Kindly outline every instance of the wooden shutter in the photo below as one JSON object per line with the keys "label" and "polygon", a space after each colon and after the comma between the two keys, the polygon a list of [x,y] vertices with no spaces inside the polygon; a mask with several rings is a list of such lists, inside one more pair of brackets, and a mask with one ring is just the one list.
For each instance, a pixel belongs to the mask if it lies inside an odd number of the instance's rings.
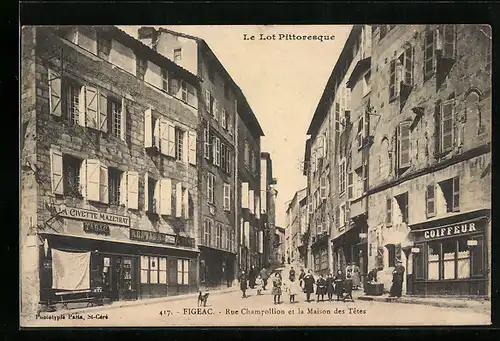
{"label": "wooden shutter", "polygon": [[386,225],[388,226],[392,225],[392,215],[393,199],[391,198],[387,198],[386,201]]}
{"label": "wooden shutter", "polygon": [[211,94],[209,90],[206,90],[205,93],[205,103],[206,109],[208,113],[211,113]]}
{"label": "wooden shutter", "polygon": [[254,190],[250,189],[248,192],[248,202],[249,210],[251,214],[254,214],[254,208],[255,210],[254,203]]}
{"label": "wooden shutter", "polygon": [[156,119],[152,118],[153,121],[154,119],[153,136],[154,136],[153,143],[154,147],[158,149],[161,153],[161,128],[160,128],[162,120],[159,118]]}
{"label": "wooden shutter", "polygon": [[347,174],[347,197],[348,199],[352,199],[353,197],[353,173],[352,171]]}
{"label": "wooden shutter", "polygon": [[443,102],[441,112],[441,143],[442,151],[447,151],[453,149],[453,138],[454,140],[453,133],[453,121],[454,103],[454,99],[450,99]]}
{"label": "wooden shutter", "polygon": [[441,145],[441,104],[436,102],[435,106],[434,115],[435,127],[434,132],[435,150],[435,154],[439,154],[440,153],[442,148]]}
{"label": "wooden shutter", "polygon": [[120,196],[119,201],[121,205],[127,206],[128,190],[128,172],[121,172],[120,177],[120,189],[119,194]]}
{"label": "wooden shutter", "polygon": [[97,89],[92,87],[86,86],[85,89],[85,96],[86,126],[90,128],[96,129],[100,128],[98,120],[99,120],[98,105],[99,98]]}
{"label": "wooden shutter", "polygon": [[170,150],[169,138],[168,134],[169,122],[163,118],[159,118],[157,121],[159,126],[159,140],[160,150],[162,154],[167,156],[171,154],[169,152]]}
{"label": "wooden shutter", "polygon": [[100,201],[104,203],[108,203],[109,202],[108,183],[108,166],[101,163],[100,164],[99,185],[99,195]]}
{"label": "wooden shutter", "polygon": [[399,168],[406,168],[410,166],[410,122],[404,122],[399,125],[399,133],[398,154]]}
{"label": "wooden shutter", "polygon": [[139,194],[139,176],[138,172],[128,171],[127,174],[127,196],[128,208],[137,210],[138,208]]}
{"label": "wooden shutter", "polygon": [[124,97],[123,99],[122,97],[121,108],[121,120],[120,124],[121,124],[120,134],[120,138],[124,141],[126,140],[127,114],[127,104]]}
{"label": "wooden shutter", "polygon": [[147,173],[146,173],[144,177],[144,209],[147,213],[150,209],[149,204],[149,195],[150,197],[149,188],[149,177]]}
{"label": "wooden shutter", "polygon": [[427,217],[430,217],[435,216],[436,212],[435,195],[435,186],[433,185],[428,185],[426,188],[425,194],[426,208],[426,213]]}
{"label": "wooden shutter", "polygon": [[183,191],[183,201],[184,213],[184,217],[185,219],[189,219],[190,218],[189,205],[189,189],[187,188],[186,187]]}
{"label": "wooden shutter", "polygon": [[226,128],[226,113],[225,108],[222,108],[221,115],[221,124],[224,129]]}
{"label": "wooden shutter", "polygon": [[189,131],[188,134],[189,155],[188,157],[189,161],[190,164],[195,165],[196,165],[196,159],[197,153],[196,155],[197,140],[197,136],[195,131]]}
{"label": "wooden shutter", "polygon": [[248,208],[249,203],[248,202],[248,197],[249,185],[247,182],[243,182],[241,186],[242,186],[242,204],[241,202],[242,208]]}
{"label": "wooden shutter", "polygon": [[[153,212],[157,214],[161,214],[161,200],[162,196],[161,189],[161,179],[155,181],[154,194],[154,208]],[[168,196],[165,197],[168,199]]]}
{"label": "wooden shutter", "polygon": [[62,113],[61,104],[62,90],[62,86],[61,77],[59,73],[49,68],[48,72],[49,94],[49,101],[50,113],[55,116],[61,117]]}
{"label": "wooden shutter", "polygon": [[93,159],[87,159],[87,168],[86,172],[87,178],[87,200],[92,201],[100,201],[100,165],[99,160]]}
{"label": "wooden shutter", "polygon": [[229,205],[230,199],[229,197],[230,185],[225,183],[223,186],[223,204],[224,210],[228,210],[229,209]]}
{"label": "wooden shutter", "polygon": [[175,157],[175,146],[176,148],[175,141],[175,127],[173,123],[172,122],[168,122],[168,156]]}
{"label": "wooden shutter", "polygon": [[79,112],[78,120],[78,124],[83,127],[85,127],[87,123],[86,116],[86,98],[85,100],[86,94],[86,86],[82,86],[80,90],[79,101],[79,108],[78,112]]}
{"label": "wooden shutter", "polygon": [[453,190],[452,203],[452,208],[454,212],[459,211],[460,209],[460,179],[457,175],[457,177],[454,177],[452,181],[453,181],[452,186]]}
{"label": "wooden shutter", "polygon": [[106,94],[99,91],[99,101],[98,106],[99,118],[98,123],[99,121],[99,129],[103,132],[107,133],[108,129],[108,111],[107,96]]}
{"label": "wooden shutter", "polygon": [[325,200],[327,196],[326,194],[326,190],[327,184],[325,175],[320,178],[320,194],[321,200]]}
{"label": "wooden shutter", "polygon": [[145,148],[148,148],[153,147],[153,137],[152,110],[149,108],[145,110],[144,115],[144,143]]}
{"label": "wooden shutter", "polygon": [[177,182],[176,187],[176,195],[175,193],[176,200],[176,204],[175,208],[176,212],[176,217],[182,217],[182,184],[181,182]]}
{"label": "wooden shutter", "polygon": [[185,131],[181,134],[183,142],[182,145],[182,161],[186,163],[190,162],[189,161],[189,137],[189,132],[187,131]]}
{"label": "wooden shutter", "polygon": [[171,207],[172,189],[171,179],[167,178],[162,178],[164,179],[159,180],[160,184],[160,192],[159,199],[160,197],[159,207],[159,211],[161,215],[171,215],[172,213]]}
{"label": "wooden shutter", "polygon": [[63,169],[63,155],[61,151],[54,149],[50,149],[51,163],[51,173],[52,191],[54,194],[58,194],[63,195],[64,193]]}
{"label": "wooden shutter", "polygon": [[80,192],[83,198],[87,198],[87,160],[82,160],[82,162],[80,168]]}
{"label": "wooden shutter", "polygon": [[216,99],[214,99],[213,104],[213,111],[214,117],[216,121],[219,121],[219,101]]}
{"label": "wooden shutter", "polygon": [[260,197],[257,193],[255,196],[255,215],[257,219],[260,219]]}
{"label": "wooden shutter", "polygon": [[456,43],[456,25],[450,24],[444,24],[446,25],[442,25],[443,35],[442,40],[443,38],[443,57],[449,59],[454,59],[455,57]]}

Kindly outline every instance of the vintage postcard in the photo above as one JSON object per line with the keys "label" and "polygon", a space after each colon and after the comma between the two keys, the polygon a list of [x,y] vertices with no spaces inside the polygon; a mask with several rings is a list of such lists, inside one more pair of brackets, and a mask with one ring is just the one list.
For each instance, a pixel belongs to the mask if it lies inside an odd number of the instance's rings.
{"label": "vintage postcard", "polygon": [[157,326],[414,326],[489,325],[491,321],[491,114],[492,28],[480,24],[358,25],[171,26],[24,26],[21,39],[20,184],[20,327]]}

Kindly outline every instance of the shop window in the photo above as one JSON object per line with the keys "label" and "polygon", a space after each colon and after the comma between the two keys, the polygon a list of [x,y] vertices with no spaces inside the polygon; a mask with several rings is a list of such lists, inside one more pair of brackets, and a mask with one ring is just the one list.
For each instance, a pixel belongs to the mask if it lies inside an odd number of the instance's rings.
{"label": "shop window", "polygon": [[469,248],[467,244],[467,239],[460,239],[456,242],[458,243],[457,254],[457,279],[466,279],[471,277],[471,256]]}
{"label": "shop window", "polygon": [[401,219],[403,223],[408,223],[409,214],[408,209],[408,192],[405,193],[397,196],[395,198],[400,210],[401,215]]}
{"label": "shop window", "polygon": [[432,242],[428,244],[428,254],[427,258],[428,262],[427,279],[430,280],[440,280],[440,266],[441,244],[438,242]]}
{"label": "shop window", "polygon": [[167,284],[167,259],[162,257],[141,256],[141,283],[146,284]]}
{"label": "shop window", "polygon": [[412,254],[414,267],[414,272],[417,280],[424,280],[425,276],[424,252],[424,244],[418,244],[414,246],[420,250],[420,252]]}
{"label": "shop window", "polygon": [[396,248],[394,244],[388,244],[390,245],[386,245],[386,247],[388,254],[388,267],[395,267],[396,261]]}
{"label": "shop window", "polygon": [[443,271],[443,279],[455,279],[455,273],[456,269],[455,268],[456,264],[455,259],[455,254],[457,250],[457,240],[450,240],[442,242]]}
{"label": "shop window", "polygon": [[188,285],[189,283],[189,260],[185,259],[178,259],[177,262],[177,284],[182,285]]}
{"label": "shop window", "polygon": [[205,219],[203,227],[202,244],[206,246],[211,246],[210,239],[211,241],[212,229],[213,224],[212,220],[208,219]]}
{"label": "shop window", "polygon": [[82,198],[81,187],[81,183],[80,174],[82,166],[82,160],[77,158],[70,155],[64,155],[63,158],[64,189],[64,195],[75,198]]}
{"label": "shop window", "polygon": [[182,49],[180,48],[176,48],[178,49],[174,49],[173,54],[173,59],[176,64],[182,60]]}
{"label": "shop window", "polygon": [[436,215],[435,194],[435,186],[433,185],[428,185],[426,189],[425,195],[426,207],[426,217],[428,218],[433,217]]}
{"label": "shop window", "polygon": [[483,237],[480,236],[472,238],[477,241],[477,245],[472,247],[471,248],[471,277],[480,277],[485,275],[484,253],[484,242]]}
{"label": "shop window", "polygon": [[456,177],[440,182],[439,185],[443,193],[445,200],[446,204],[447,212],[454,212],[459,211],[460,207],[459,202],[460,204],[460,186],[459,177]]}
{"label": "shop window", "polygon": [[121,196],[121,181],[123,173],[119,170],[114,168],[108,167],[108,203],[111,205],[119,205]]}
{"label": "shop window", "polygon": [[222,249],[222,225],[219,223],[217,223],[216,228],[216,241],[215,246],[220,249],[221,247]]}

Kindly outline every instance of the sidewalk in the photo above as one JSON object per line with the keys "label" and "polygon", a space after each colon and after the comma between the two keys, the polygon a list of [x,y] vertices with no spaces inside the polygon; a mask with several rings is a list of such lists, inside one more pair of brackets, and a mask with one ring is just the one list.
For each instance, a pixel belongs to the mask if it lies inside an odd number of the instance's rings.
{"label": "sidewalk", "polygon": [[420,297],[404,296],[400,298],[391,298],[386,294],[381,296],[376,296],[360,295],[357,300],[390,303],[412,304],[416,304],[450,308],[467,308],[482,312],[487,311],[491,311],[491,302],[487,300],[459,299],[455,298],[433,297]]}
{"label": "sidewalk", "polygon": [[[95,311],[110,310],[118,308],[127,307],[142,306],[164,302],[169,302],[183,300],[194,299],[198,296],[198,292],[195,293],[172,296],[158,297],[156,298],[140,299],[129,301],[116,301],[101,306],[85,307],[66,309],[62,308],[52,312],[43,312],[44,315],[77,314]],[[239,285],[234,285],[228,288],[221,289],[203,290],[203,293],[208,292],[212,295],[217,295],[239,291]]]}

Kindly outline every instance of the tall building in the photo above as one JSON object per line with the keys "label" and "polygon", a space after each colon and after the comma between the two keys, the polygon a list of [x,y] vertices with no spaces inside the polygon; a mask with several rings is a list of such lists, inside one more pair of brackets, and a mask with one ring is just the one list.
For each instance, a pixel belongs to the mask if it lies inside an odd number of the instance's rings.
{"label": "tall building", "polygon": [[255,211],[255,205],[259,205],[260,181],[260,138],[263,134],[261,127],[241,90],[205,41],[201,38],[161,28],[144,27],[139,30],[139,39],[201,79],[198,136],[204,147],[200,147],[199,160],[199,193],[201,201],[199,233],[201,237],[199,241],[200,251],[200,282],[207,287],[213,287],[229,285],[235,280],[238,266],[245,268],[252,262],[256,262],[259,257],[260,213]]}
{"label": "tall building", "polygon": [[305,221],[303,217],[305,202],[307,187],[296,192],[289,203],[286,211],[287,217],[286,216],[287,225],[286,229],[288,230],[287,236],[289,239],[289,254],[291,262],[301,262],[301,254],[303,237],[305,233]]}
{"label": "tall building", "polygon": [[372,101],[372,106],[377,115],[370,121],[373,144],[370,149],[369,189],[365,195],[369,202],[368,226],[369,266],[381,269],[380,276],[388,290],[392,269],[397,261],[401,261],[407,270],[402,291],[414,295],[436,295],[487,296],[491,295],[491,94],[491,27],[484,25],[377,25],[373,30],[372,76]]}
{"label": "tall building", "polygon": [[277,192],[274,188],[278,181],[273,176],[273,172],[271,155],[266,152],[261,152],[260,159],[260,173],[261,177],[260,192],[261,222],[264,229],[264,247],[263,258],[264,266],[268,267],[271,263],[280,262],[281,260],[273,257],[274,253],[273,251],[275,243],[274,237],[275,235],[275,223],[276,219],[275,214],[275,203]]}
{"label": "tall building", "polygon": [[347,262],[361,263],[360,255],[364,255],[360,246],[360,233],[366,219],[365,210],[361,204],[356,203],[360,220],[350,215],[350,205],[359,195],[360,191],[354,192],[354,185],[363,187],[366,160],[363,141],[357,144],[357,130],[354,134],[353,129],[360,129],[364,131],[363,113],[362,104],[370,91],[359,86],[353,94],[352,85],[348,82],[351,77],[365,79],[370,76],[367,68],[371,51],[371,27],[367,25],[354,25],[340,54],[321,97],[307,132],[310,136],[306,143],[305,163],[304,172],[307,176],[308,183],[307,188],[310,242],[309,247],[313,268],[316,272],[323,273],[332,272],[338,269],[344,270]]}
{"label": "tall building", "polygon": [[275,262],[276,264],[280,264],[284,262],[286,253],[285,236],[285,229],[278,226],[276,226],[275,231],[274,243],[272,251],[272,259],[276,261]]}
{"label": "tall building", "polygon": [[33,314],[39,302],[49,303],[61,299],[58,293],[70,290],[86,290],[92,294],[98,291],[113,301],[179,294],[197,291],[198,282],[198,250],[196,246],[198,219],[198,160],[196,156],[197,144],[199,80],[197,76],[115,27],[65,26],[60,28],[50,27],[23,27],[22,34],[21,88],[22,94],[21,113],[23,144],[21,152],[21,214],[20,231],[21,261],[21,304],[23,313]]}

